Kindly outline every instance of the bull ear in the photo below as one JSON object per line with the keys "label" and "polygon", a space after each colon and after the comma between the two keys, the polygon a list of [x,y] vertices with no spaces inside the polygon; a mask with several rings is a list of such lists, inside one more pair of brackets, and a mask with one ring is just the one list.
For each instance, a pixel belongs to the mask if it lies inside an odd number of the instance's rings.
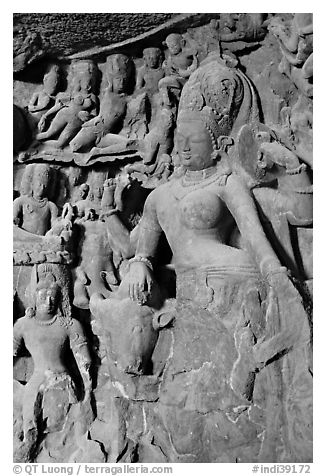
{"label": "bull ear", "polygon": [[162,45],[165,46],[167,46],[167,44],[165,40],[163,42],[162,40]]}

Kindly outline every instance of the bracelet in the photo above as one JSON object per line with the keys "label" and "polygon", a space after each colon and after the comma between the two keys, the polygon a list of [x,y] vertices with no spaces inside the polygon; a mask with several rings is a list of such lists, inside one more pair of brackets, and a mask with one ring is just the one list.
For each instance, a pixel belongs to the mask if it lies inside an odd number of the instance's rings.
{"label": "bracelet", "polygon": [[304,164],[300,164],[299,166],[293,169],[286,169],[286,174],[289,175],[295,175],[299,174],[307,169],[307,166]]}
{"label": "bracelet", "polygon": [[135,257],[129,260],[129,267],[131,263],[137,262],[141,262],[145,264],[152,272],[153,270],[153,266],[151,262],[148,258],[140,256],[135,256]]}

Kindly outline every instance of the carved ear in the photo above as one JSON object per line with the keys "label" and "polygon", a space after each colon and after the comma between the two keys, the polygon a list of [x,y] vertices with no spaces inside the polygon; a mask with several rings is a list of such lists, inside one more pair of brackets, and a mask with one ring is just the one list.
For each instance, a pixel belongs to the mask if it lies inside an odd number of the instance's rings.
{"label": "carved ear", "polygon": [[163,47],[164,46],[167,46],[167,44],[165,40],[162,42]]}
{"label": "carved ear", "polygon": [[186,41],[183,37],[181,40],[181,45],[183,48],[186,44]]}

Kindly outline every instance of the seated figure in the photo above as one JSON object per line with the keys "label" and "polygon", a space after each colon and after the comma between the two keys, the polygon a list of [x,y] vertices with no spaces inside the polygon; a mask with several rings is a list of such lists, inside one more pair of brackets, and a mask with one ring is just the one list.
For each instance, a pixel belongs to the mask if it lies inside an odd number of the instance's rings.
{"label": "seated figure", "polygon": [[136,90],[141,90],[143,87],[150,95],[158,91],[158,84],[160,80],[164,77],[164,71],[162,68],[162,53],[160,49],[155,47],[151,47],[143,49],[143,56],[144,64],[138,71],[136,83]]}
{"label": "seated figure", "polygon": [[185,83],[192,73],[198,66],[197,53],[189,49],[185,48],[185,41],[180,34],[173,33],[167,36],[165,43],[168,48],[168,57],[163,63],[163,68],[166,76],[159,81],[159,89],[164,93],[168,101],[168,91],[172,90],[177,97]]}
{"label": "seated figure", "polygon": [[[284,425],[279,412],[271,422],[269,416],[301,387],[310,395],[311,381],[303,350],[307,344],[301,330],[307,325],[307,316],[300,296],[264,232],[252,193],[237,170],[235,150],[226,153],[220,146],[222,137],[237,135],[240,126],[237,118],[256,117],[254,93],[243,73],[213,61],[199,67],[191,76],[182,91],[177,120],[176,140],[183,171],[151,192],[146,200],[141,221],[136,256],[131,260],[129,273],[121,282],[121,313],[127,293],[135,305],[154,307],[151,303],[155,289],[155,261],[161,236],[164,232],[171,249],[176,276],[176,318],[172,326],[173,342],[161,385],[156,417],[160,416],[162,426],[166,431],[176,453],[175,461],[214,461],[235,462],[239,454],[246,461],[256,457],[270,459],[276,450],[275,427],[279,433]],[[95,294],[90,304],[93,313],[110,320],[117,315],[116,303]],[[291,380],[291,388],[282,394],[282,370],[294,365],[301,378]],[[243,249],[230,245],[230,235],[236,224],[246,245]],[[310,431],[293,410],[284,408],[306,434]],[[276,386],[273,398],[264,400],[260,397],[271,393],[271,385]],[[259,420],[251,419],[251,414],[261,409]],[[259,438],[263,427],[266,431],[264,442]],[[243,428],[251,429],[250,436]],[[305,402],[299,411],[306,409]],[[301,359],[297,369],[296,359]]]}
{"label": "seated figure", "polygon": [[[44,141],[55,137],[60,133],[55,145],[58,148],[64,148],[74,137],[79,131],[84,123],[96,115],[97,111],[98,102],[97,98],[93,92],[94,78],[90,73],[83,76],[80,75],[72,79],[72,90],[70,94],[64,93],[57,95],[55,105],[44,114],[41,118],[38,125],[40,131],[36,136],[36,141]],[[51,122],[50,126],[45,131],[47,118],[54,114],[55,116]]]}
{"label": "seated figure", "polygon": [[33,94],[31,99],[28,105],[28,111],[33,114],[33,117],[35,117],[39,120],[42,115],[45,111],[53,106],[55,102],[55,95],[57,91],[59,80],[60,79],[59,72],[60,71],[58,65],[50,65],[47,71],[44,76],[43,81],[43,89]]}
{"label": "seated figure", "polygon": [[132,70],[132,64],[130,59],[124,55],[120,54],[108,56],[107,63],[107,68],[106,72],[108,84],[100,104],[100,110],[98,115],[84,124],[80,131],[70,143],[71,150],[74,152],[88,150],[89,147],[93,147],[87,160],[94,155],[104,155],[111,152],[115,153],[125,150],[129,143],[128,139],[119,135],[127,109],[126,93],[130,79]]}

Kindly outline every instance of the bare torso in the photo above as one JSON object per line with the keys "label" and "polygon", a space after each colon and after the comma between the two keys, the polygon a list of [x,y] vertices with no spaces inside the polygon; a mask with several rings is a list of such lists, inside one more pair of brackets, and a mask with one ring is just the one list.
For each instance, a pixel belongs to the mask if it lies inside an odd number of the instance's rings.
{"label": "bare torso", "polygon": [[221,187],[215,183],[211,183],[206,186],[196,189],[196,186],[182,187],[180,178],[158,187],[154,192],[151,201],[156,210],[157,221],[165,234],[173,252],[173,260],[177,269],[189,269],[201,266],[233,266],[235,263],[240,266],[253,266],[253,261],[247,252],[227,245],[230,234],[234,226],[234,220],[220,196]]}

